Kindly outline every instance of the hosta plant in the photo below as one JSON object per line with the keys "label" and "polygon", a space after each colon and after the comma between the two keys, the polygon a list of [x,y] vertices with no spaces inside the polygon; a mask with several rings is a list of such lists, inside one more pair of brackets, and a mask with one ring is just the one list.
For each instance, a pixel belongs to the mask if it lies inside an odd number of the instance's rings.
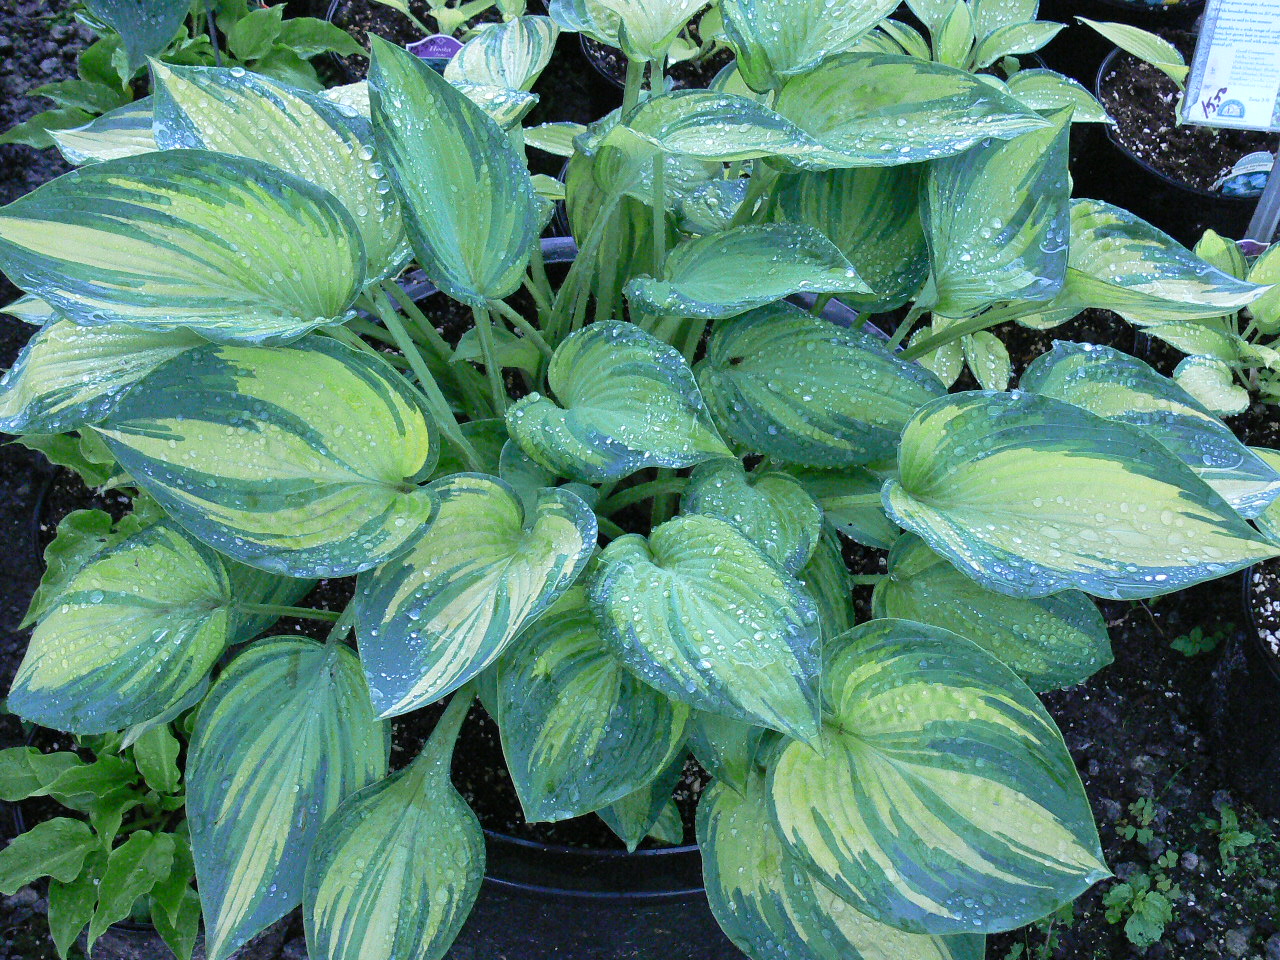
{"label": "hosta plant", "polygon": [[[1188,322],[1246,308],[1269,289],[1223,272],[1119,209],[1069,197],[1066,140],[1075,100],[1053,76],[1023,89],[934,59],[863,46],[895,4],[725,0],[719,10],[738,65],[711,89],[665,93],[665,51],[702,7],[696,0],[593,0],[573,9],[608,24],[635,68],[621,108],[590,127],[519,128],[557,25],[531,16],[481,30],[442,77],[403,50],[375,40],[369,82],[320,96],[241,71],[152,65],[154,150],[89,163],[0,210],[0,266],[29,295],[11,309],[37,328],[0,393],[0,426],[105,484],[138,492],[136,517],[86,544],[59,535],[9,707],[31,722],[96,735],[195,710],[185,769],[190,835],[210,959],[218,960],[300,903],[313,957],[441,958],[465,920],[485,871],[482,829],[447,777],[462,719],[477,696],[499,727],[506,760],[528,820],[558,820],[597,811],[632,847],[653,831],[672,837],[671,786],[690,750],[714,778],[696,813],[709,900],[728,936],[753,958],[980,958],[984,935],[1041,918],[1108,874],[1079,778],[1037,692],[1078,683],[1111,659],[1104,622],[1091,597],[1152,598],[1280,554],[1250,523],[1280,494],[1280,476],[1174,382],[1113,349],[1062,341],[1011,390],[994,363],[987,390],[950,393],[937,371],[1002,319],[1060,325],[1089,305]],[[580,253],[565,275],[547,268],[539,243],[559,187],[529,176],[524,149],[533,145],[570,154],[564,200]],[[419,757],[389,773],[388,720],[449,699]],[[888,551],[867,622],[857,623],[843,550]],[[414,269],[474,317],[470,329],[442,328],[396,280]],[[354,578],[354,601],[339,615],[296,608],[316,578]],[[327,643],[269,633],[282,614],[335,619]],[[974,23],[1031,23],[1034,3],[975,3]],[[824,319],[833,297],[844,303],[843,326]]]}

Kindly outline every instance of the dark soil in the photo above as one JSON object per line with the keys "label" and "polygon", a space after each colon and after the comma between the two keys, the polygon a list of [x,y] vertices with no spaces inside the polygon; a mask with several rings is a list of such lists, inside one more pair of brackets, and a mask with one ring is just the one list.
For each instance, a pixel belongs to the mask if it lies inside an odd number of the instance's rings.
{"label": "dark soil", "polygon": [[[370,35],[376,35],[393,43],[403,46],[423,38],[424,34],[410,19],[394,9],[371,0],[338,0],[332,7],[331,21],[353,36],[360,44],[368,48]],[[368,57],[355,55],[347,57],[333,57],[343,82],[350,83],[362,79],[367,75],[369,64]],[[426,0],[410,0],[409,9],[418,20],[430,27],[433,23],[430,6]],[[474,18],[474,22],[492,22],[502,19],[495,6],[490,8]]]}
{"label": "dark soil", "polygon": [[[734,57],[729,49],[720,49],[705,59],[684,61],[668,66],[667,75],[674,89],[705,89],[717,75]],[[584,36],[581,41],[582,48],[588,59],[599,73],[619,88],[624,87],[627,70],[627,59],[619,49],[605,45]]]}
{"label": "dark soil", "polygon": [[[1174,82],[1154,67],[1122,52],[1101,79],[1100,94],[1107,111],[1116,121],[1114,135],[1124,147],[1162,173],[1183,184],[1203,190],[1210,190],[1215,182],[1229,172],[1234,163],[1250,152],[1274,149],[1274,137],[1265,133],[1214,128],[1177,123],[1176,111],[1178,90]],[[1165,29],[1159,32],[1189,58],[1194,49],[1195,35],[1184,31]]]}

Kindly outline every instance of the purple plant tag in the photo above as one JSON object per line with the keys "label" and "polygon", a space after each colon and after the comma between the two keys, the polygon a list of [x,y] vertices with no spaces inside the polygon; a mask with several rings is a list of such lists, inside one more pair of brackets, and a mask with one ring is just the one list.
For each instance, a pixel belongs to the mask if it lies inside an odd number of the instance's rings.
{"label": "purple plant tag", "polygon": [[441,33],[423,38],[406,46],[407,50],[427,62],[437,70],[442,71],[444,67],[462,48],[463,44],[453,37]]}
{"label": "purple plant tag", "polygon": [[1237,242],[1237,246],[1244,255],[1249,258],[1260,256],[1268,249],[1268,244],[1250,239],[1244,239]]}

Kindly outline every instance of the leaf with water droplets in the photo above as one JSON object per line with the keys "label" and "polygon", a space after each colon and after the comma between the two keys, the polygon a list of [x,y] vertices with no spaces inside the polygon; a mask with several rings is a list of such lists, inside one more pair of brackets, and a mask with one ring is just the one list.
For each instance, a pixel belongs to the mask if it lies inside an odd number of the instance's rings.
{"label": "leaf with water droplets", "polygon": [[576,0],[575,5],[582,4],[601,9],[612,16],[611,20],[616,23],[616,40],[613,45],[619,46],[630,60],[641,62],[660,60],[666,56],[677,35],[698,10],[707,5],[708,0]]}
{"label": "leaf with water droplets", "polygon": [[620,800],[649,783],[675,761],[684,743],[688,706],[668,699],[624,668],[602,638],[582,587],[573,587],[531,626],[524,631],[499,661],[497,681],[498,696],[496,720],[501,732],[503,751],[527,821],[549,821],[584,815]]}
{"label": "leaf with water droplets", "polygon": [[1173,372],[1174,379],[1179,386],[1208,409],[1221,416],[1234,416],[1248,411],[1251,401],[1248,390],[1237,381],[1235,368],[1231,364],[1212,357],[1189,356],[1182,359]]}
{"label": "leaf with water droplets", "polygon": [[1007,80],[1007,87],[1011,95],[1028,107],[1044,115],[1068,107],[1073,108],[1072,123],[1086,122],[1111,124],[1111,120],[1101,103],[1082,85],[1071,78],[1047,69],[1032,68],[1020,70]]}
{"label": "leaf with water droplets", "polygon": [[822,637],[827,641],[839,635],[854,625],[856,616],[852,600],[853,587],[838,538],[828,530],[823,530],[813,555],[806,566],[799,571],[797,578],[813,600],[819,613]]}
{"label": "leaf with water droplets", "polygon": [[469,99],[417,57],[375,36],[371,40],[373,52],[370,81],[373,126],[378,152],[399,195],[413,248],[428,277],[450,298],[481,307],[490,299],[502,299],[517,290],[550,208],[536,195],[524,161],[502,129]]}
{"label": "leaf with water droplets", "polygon": [[1262,538],[1185,463],[1140,428],[1101,417],[1056,399],[1032,394],[967,392],[944,397],[923,407],[905,428],[899,455],[899,479],[887,481],[882,495],[889,515],[983,586],[1009,596],[1040,597],[1071,589],[1114,599],[1150,598],[1223,576],[1280,552]]}
{"label": "leaf with water droplets", "polygon": [[832,153],[843,155],[848,162],[831,166],[884,166],[935,160],[964,152],[989,138],[1008,140],[1048,126],[1047,121],[1015,100],[967,71],[910,57],[881,54],[846,53],[829,58],[812,71],[787,81],[778,98],[775,110]]}
{"label": "leaf with water droplets", "polygon": [[798,583],[733,526],[713,517],[690,515],[673,519],[655,529],[647,541],[636,534],[618,538],[605,549],[591,595],[606,639],[627,666],[666,695],[701,709],[810,738],[816,728],[816,687],[820,664],[818,616],[814,605]]}
{"label": "leaf with water droplets", "polygon": [[873,597],[874,616],[910,620],[943,628],[971,640],[1008,665],[1036,692],[1075,686],[1113,661],[1105,620],[1091,600],[1080,591],[1067,591],[1043,598],[1019,599],[988,591],[955,568],[915,535],[904,535],[889,553],[887,578],[877,584]]}
{"label": "leaf with water droplets", "polygon": [[981,933],[1011,929],[1051,912],[1108,875],[1087,799],[1061,735],[1035,695],[1004,665],[976,645],[948,631],[904,620],[874,620],[856,628],[826,647],[822,688],[824,721],[818,745],[786,743],[774,760],[769,781],[769,807],[786,849],[837,896],[874,919],[905,931],[936,934]]}
{"label": "leaf with water droplets", "polygon": [[61,317],[52,305],[37,297],[30,295],[24,295],[0,308],[0,313],[6,314],[35,327],[40,327],[53,322]]}
{"label": "leaf with water droplets", "polygon": [[941,383],[925,368],[898,359],[871,335],[838,327],[783,301],[716,325],[706,358],[697,366],[698,379],[714,418],[727,434],[753,451],[794,463],[819,466],[865,464],[894,455],[903,425],[921,405],[946,392]]}
{"label": "leaf with water droplets", "polygon": [[560,343],[549,366],[548,383],[559,403],[534,392],[508,409],[507,421],[511,436],[526,454],[555,474],[595,483],[619,479],[647,466],[681,468],[730,454],[712,424],[692,373],[680,353],[630,323],[593,323]]}
{"label": "leaf with water droplets", "polygon": [[129,387],[170,359],[207,341],[187,331],[158,331],[118,324],[87,328],[63,319],[55,319],[32,337],[12,367],[0,380],[0,430],[11,433],[62,433],[104,419]]}
{"label": "leaf with water droplets", "polygon": [[736,227],[724,232],[685,240],[666,259],[661,278],[641,276],[628,283],[625,291],[632,306],[652,315],[716,319],[730,317],[798,293],[871,292],[849,261],[823,234],[808,225],[780,223]]}
{"label": "leaf with water droplets", "polygon": [[1280,475],[1239,441],[1231,431],[1177,381],[1164,377],[1142,361],[1105,346],[1055,341],[1053,349],[1035,360],[1019,380],[1022,389],[1072,403],[1106,419],[1127,423],[1139,428],[1177,456],[1245,518],[1257,517],[1280,496]]}
{"label": "leaf with water droplets", "polygon": [[77,166],[107,160],[140,155],[158,150],[153,133],[152,99],[147,96],[109,111],[82,126],[63,130],[50,130],[49,134],[67,162]]}
{"label": "leaf with water droplets", "polygon": [[161,522],[91,556],[65,579],[41,616],[8,698],[9,710],[34,723],[83,734],[107,733],[155,717],[202,680],[222,653],[228,640],[230,584],[218,556],[172,524]]}
{"label": "leaf with water droplets", "polygon": [[480,85],[528,92],[549,62],[559,33],[558,25],[546,16],[519,16],[504,23],[477,25],[478,31],[446,65],[443,76],[452,83]]}
{"label": "leaf with water droplets", "polygon": [[564,489],[544,489],[538,494],[536,508],[527,516],[518,492],[499,479],[477,474],[460,474],[431,483],[426,492],[439,504],[434,519],[403,555],[361,576],[355,601],[360,654],[377,714],[391,717],[418,708],[461,686],[492,663],[524,627],[531,623],[575,581],[587,562],[597,537],[596,517],[581,499]]}
{"label": "leaf with water droplets", "polygon": [[397,200],[381,164],[375,162],[372,126],[367,120],[337,106],[322,97],[238,68],[168,66],[157,61],[152,65],[155,108],[155,138],[161,149],[201,149],[261,160],[324,189],[338,199],[357,224],[366,249],[368,280],[377,280],[400,272],[410,253]]}
{"label": "leaf with water droplets", "polygon": [[655,829],[672,799],[673,792],[682,775],[684,756],[683,751],[666,769],[648,783],[619,800],[600,808],[596,813],[626,846],[629,852],[634,852],[641,842]]}
{"label": "leaf with water droplets", "polygon": [[349,795],[386,775],[389,741],[387,726],[375,719],[355,654],[342,644],[324,646],[308,639],[276,637],[253,644],[236,657],[221,675],[199,710],[187,760],[188,816],[210,960],[225,960],[249,939],[302,902],[304,867],[321,827]]}
{"label": "leaf with water droplets", "polygon": [[770,817],[767,781],[762,771],[752,769],[738,790],[720,782],[711,784],[699,802],[697,830],[707,894],[713,914],[729,938],[753,960],[983,960],[984,937],[972,935],[940,937],[903,932],[873,919],[840,898],[787,852]]}
{"label": "leaf with water droplets", "polygon": [[739,790],[743,789],[759,748],[766,733],[766,729],[718,714],[694,709],[691,714],[687,730],[690,750],[698,761],[716,780],[724,782]]}
{"label": "leaf with water droplets", "polygon": [[807,564],[817,544],[822,524],[822,510],[801,484],[789,475],[779,472],[747,473],[738,461],[725,459],[703,464],[694,471],[681,501],[681,513],[716,517],[734,525],[776,563],[794,575]]}
{"label": "leaf with water droplets", "polygon": [[[409,767],[348,797],[320,830],[307,863],[303,915],[310,954],[328,960],[442,960],[465,922],[479,892],[485,867],[484,835],[478,820],[448,778],[454,739],[434,734]],[[457,734],[453,728],[439,733]]]}
{"label": "leaf with water droplets", "polygon": [[85,5],[93,15],[119,34],[127,55],[127,68],[131,74],[144,65],[148,57],[162,52],[178,33],[189,11],[189,6],[173,0],[86,0]]}
{"label": "leaf with water droplets", "polygon": [[193,349],[156,369],[127,394],[100,429],[123,468],[179,522],[222,553],[260,569],[296,577],[345,576],[373,566],[404,548],[432,512],[431,499],[413,484],[429,474],[439,452],[435,429],[412,390],[388,363],[327,338],[314,337],[288,348],[209,346]]}
{"label": "leaf with water droplets", "polygon": [[[1255,518],[1255,523],[1260,531],[1274,542],[1280,543],[1280,501],[1276,501],[1263,513]],[[1270,467],[1280,473],[1280,451],[1256,447],[1251,447],[1251,452],[1260,458]]]}
{"label": "leaf with water droplets", "polygon": [[73,170],[0,209],[0,267],[22,288],[43,298],[71,321],[85,325],[121,323],[158,330],[185,328],[217,341],[281,342],[295,339],[317,326],[343,322],[364,280],[364,248],[353,221],[328,192],[260,161],[195,150],[179,150],[103,162]]}
{"label": "leaf with water droplets", "polygon": [[844,254],[873,293],[867,295],[841,291],[841,301],[856,309],[878,314],[898,308],[918,292],[929,273],[929,256],[919,212],[920,184],[924,168],[915,164],[893,167],[867,167],[819,172],[800,172],[782,176],[772,190],[771,216],[775,220],[809,225],[819,230]]}
{"label": "leaf with water droplets", "polygon": [[1003,300],[1041,301],[1054,299],[1066,279],[1070,222],[1067,151],[1071,112],[1063,109],[1050,118],[1052,125],[1006,142],[994,142],[930,164],[921,209],[937,295],[934,311],[948,317],[968,316]]}
{"label": "leaf with water droplets", "polygon": [[723,0],[721,7],[726,38],[737,55],[737,67],[744,79],[754,90],[765,92],[779,86],[789,77],[808,72],[829,56],[846,51],[899,5],[897,0],[808,0],[798,3],[793,0]]}

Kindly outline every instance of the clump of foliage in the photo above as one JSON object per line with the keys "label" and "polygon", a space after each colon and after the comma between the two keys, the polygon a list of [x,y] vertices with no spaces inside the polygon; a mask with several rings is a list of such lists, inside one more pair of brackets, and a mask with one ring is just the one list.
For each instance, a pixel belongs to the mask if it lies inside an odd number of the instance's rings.
{"label": "clump of foliage", "polygon": [[[10,310],[40,326],[0,392],[0,428],[137,496],[134,516],[93,536],[60,532],[9,707],[32,722],[91,736],[194,710],[185,768],[190,836],[210,960],[218,960],[300,903],[315,958],[440,958],[465,922],[485,871],[482,829],[447,777],[456,736],[476,696],[493,718],[527,819],[556,820],[598,812],[631,847],[668,820],[672,787],[689,750],[713,776],[696,824],[712,911],[749,956],[976,958],[986,935],[1050,915],[1107,874],[1089,807],[1064,742],[1035,692],[1077,684],[1112,659],[1104,621],[1091,597],[1157,597],[1280,553],[1249,524],[1280,495],[1280,476],[1177,383],[1113,349],[1060,341],[1009,390],[989,328],[1006,319],[1053,326],[1097,305],[1153,320],[1200,320],[1251,305],[1269,289],[1223,272],[1121,209],[1068,196],[1067,140],[1080,92],[1047,70],[983,76],[933,57],[952,35],[1014,55],[1035,4],[973,3],[965,33],[951,4],[913,2],[933,41],[917,51],[885,1],[721,0],[720,12],[737,64],[709,90],[666,92],[666,50],[703,5],[695,0],[600,0],[484,28],[440,76],[400,48],[375,40],[369,82],[319,95],[241,70],[151,64],[153,144],[126,151],[105,131],[93,161],[0,210],[0,265],[29,296]],[[621,109],[589,127],[519,128],[559,30],[588,23],[633,63]],[[565,201],[579,253],[565,276],[552,281],[539,244],[559,188],[529,177],[526,145],[569,155]],[[388,771],[388,720],[451,697],[423,752],[404,770]],[[868,622],[857,624],[839,537],[889,552]],[[394,281],[413,264],[475,321],[451,340]],[[294,607],[318,578],[355,577],[355,600],[340,615]],[[266,634],[281,614],[335,620],[327,642]],[[953,348],[982,359],[986,390],[947,392]],[[840,327],[820,315],[833,297],[859,313]]]}
{"label": "clump of foliage", "polygon": [[370,0],[395,10],[403,15],[425,34],[471,35],[480,28],[477,19],[487,12],[496,8],[506,20],[524,15],[527,8],[526,0],[427,0],[428,19],[433,22],[429,25],[416,16],[408,0]]}
{"label": "clump of foliage", "polygon": [[1199,626],[1192,628],[1187,634],[1174,638],[1169,645],[1176,651],[1189,658],[1195,657],[1211,653],[1219,647],[1226,637],[1230,635],[1235,629],[1233,624],[1227,624],[1218,630],[1208,632]]}
{"label": "clump of foliage", "polygon": [[1255,844],[1258,838],[1254,833],[1242,829],[1238,815],[1232,807],[1223,805],[1219,809],[1219,818],[1205,818],[1205,827],[1217,835],[1219,854],[1223,873],[1229,876],[1235,873],[1237,866],[1237,855]]}
{"label": "clump of foliage", "polygon": [[[150,98],[138,98],[150,56],[171,65],[241,67],[311,91],[323,89],[311,59],[327,51],[344,55],[364,52],[348,34],[326,21],[309,17],[283,18],[285,3],[269,6],[258,0],[86,0],[74,8],[76,18],[98,38],[79,55],[76,79],[56,81],[32,88],[27,95],[48,98],[55,106],[0,134],[0,144],[19,143],[45,149],[57,145],[73,164],[85,162],[78,146],[85,135],[91,138],[100,130],[130,130],[142,137],[149,128]],[[113,120],[82,129],[107,112],[113,114]]]}
{"label": "clump of foliage", "polygon": [[189,712],[176,720],[157,718],[115,733],[75,737],[77,749],[46,753],[31,746],[0,750],[0,799],[10,802],[46,796],[73,813],[37,823],[0,851],[0,893],[9,894],[38,878],[49,877],[48,916],[54,945],[64,958],[87,926],[87,950],[114,923],[132,918],[151,922],[179,959],[189,960],[201,922],[200,901],[193,887],[194,864],[184,811],[185,795],[178,760],[194,716]]}
{"label": "clump of foliage", "polygon": [[1117,883],[1107,890],[1103,898],[1106,920],[1113,924],[1123,923],[1125,935],[1134,946],[1145,949],[1160,940],[1174,915],[1174,904],[1182,895],[1180,888],[1163,873],[1154,874],[1136,873],[1123,883]]}

